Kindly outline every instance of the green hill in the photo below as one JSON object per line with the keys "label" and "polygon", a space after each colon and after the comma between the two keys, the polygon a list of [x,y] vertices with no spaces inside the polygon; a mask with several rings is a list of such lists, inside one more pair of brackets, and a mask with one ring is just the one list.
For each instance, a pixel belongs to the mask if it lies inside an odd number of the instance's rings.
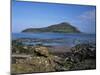
{"label": "green hill", "polygon": [[68,23],[64,22],[63,23],[52,25],[47,27],[41,28],[29,28],[22,31],[23,32],[35,33],[36,32],[52,32],[65,33],[80,33],[80,31],[75,27]]}

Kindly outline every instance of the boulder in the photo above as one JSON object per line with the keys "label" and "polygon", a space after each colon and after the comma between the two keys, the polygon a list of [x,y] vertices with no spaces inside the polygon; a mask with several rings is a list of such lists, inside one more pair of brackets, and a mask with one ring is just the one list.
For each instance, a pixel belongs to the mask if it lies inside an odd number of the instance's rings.
{"label": "boulder", "polygon": [[45,57],[49,56],[49,52],[47,47],[39,46],[35,47],[35,51],[34,49],[35,53],[36,53],[41,56],[47,56]]}

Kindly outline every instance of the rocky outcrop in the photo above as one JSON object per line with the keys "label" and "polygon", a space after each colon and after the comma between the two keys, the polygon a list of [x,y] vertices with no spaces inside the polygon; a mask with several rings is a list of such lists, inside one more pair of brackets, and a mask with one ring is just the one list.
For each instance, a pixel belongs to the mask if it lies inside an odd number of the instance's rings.
{"label": "rocky outcrop", "polygon": [[[62,58],[59,57],[54,55],[50,54],[47,47],[41,46],[37,46],[33,48],[34,52],[34,54],[31,59],[24,59],[24,60],[24,61],[23,60],[23,59],[19,59],[16,61],[19,63],[12,64],[12,72],[15,73],[26,73],[30,72],[28,73],[35,72],[49,72],[56,71],[58,66],[58,65],[62,63]],[[26,68],[27,65],[28,68]],[[24,62],[22,62],[20,61],[23,61]]]}
{"label": "rocky outcrop", "polygon": [[65,65],[64,65],[67,69],[69,66],[69,70],[80,70],[91,69],[95,69],[96,67],[96,47],[95,46],[97,45],[93,44],[79,44],[77,45],[71,49],[71,55],[67,57],[66,57],[65,61]]}
{"label": "rocky outcrop", "polygon": [[81,61],[82,60],[90,58],[96,58],[96,49],[95,44],[81,44],[77,45],[71,49],[72,53],[73,53],[73,57],[77,60],[77,59]]}
{"label": "rocky outcrop", "polygon": [[71,48],[70,52],[71,51],[70,53],[69,51],[69,56],[67,52],[66,54],[67,56],[65,58],[51,54],[49,51],[48,47],[42,46],[41,45],[35,46],[30,48],[32,49],[30,49],[33,55],[31,55],[31,60],[30,58],[28,59],[17,59],[17,63],[13,63],[12,66],[12,73],[15,73],[13,74],[18,73],[16,74],[20,73],[18,74],[24,73],[28,73],[43,72],[47,72],[62,71],[77,70],[91,69],[95,69],[96,67],[96,49],[95,44],[81,44],[77,45]]}

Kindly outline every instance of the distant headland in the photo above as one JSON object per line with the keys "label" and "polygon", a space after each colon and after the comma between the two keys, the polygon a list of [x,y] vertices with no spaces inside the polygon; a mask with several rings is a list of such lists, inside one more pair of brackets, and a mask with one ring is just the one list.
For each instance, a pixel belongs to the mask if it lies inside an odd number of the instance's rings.
{"label": "distant headland", "polygon": [[22,32],[26,33],[30,33],[41,32],[39,33],[44,32],[49,32],[62,33],[81,33],[81,31],[80,31],[75,27],[71,25],[71,24],[66,22],[62,22],[62,23],[51,25],[47,27],[39,28],[28,28],[22,31]]}

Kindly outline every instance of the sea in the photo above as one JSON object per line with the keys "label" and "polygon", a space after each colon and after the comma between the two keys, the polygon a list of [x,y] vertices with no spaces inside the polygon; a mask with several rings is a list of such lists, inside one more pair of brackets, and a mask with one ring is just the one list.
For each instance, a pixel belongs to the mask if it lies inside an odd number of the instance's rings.
{"label": "sea", "polygon": [[61,45],[65,46],[63,45],[68,46],[74,46],[78,44],[85,43],[96,43],[96,34],[92,34],[78,33],[12,33],[12,40],[21,39],[25,39],[25,38],[29,39],[33,39],[34,40],[36,39],[39,40],[37,39],[41,40],[40,39],[44,41],[36,41],[28,42],[30,41],[24,42],[23,41],[24,44],[29,45],[35,45],[39,43],[41,43],[48,46],[57,46]]}

